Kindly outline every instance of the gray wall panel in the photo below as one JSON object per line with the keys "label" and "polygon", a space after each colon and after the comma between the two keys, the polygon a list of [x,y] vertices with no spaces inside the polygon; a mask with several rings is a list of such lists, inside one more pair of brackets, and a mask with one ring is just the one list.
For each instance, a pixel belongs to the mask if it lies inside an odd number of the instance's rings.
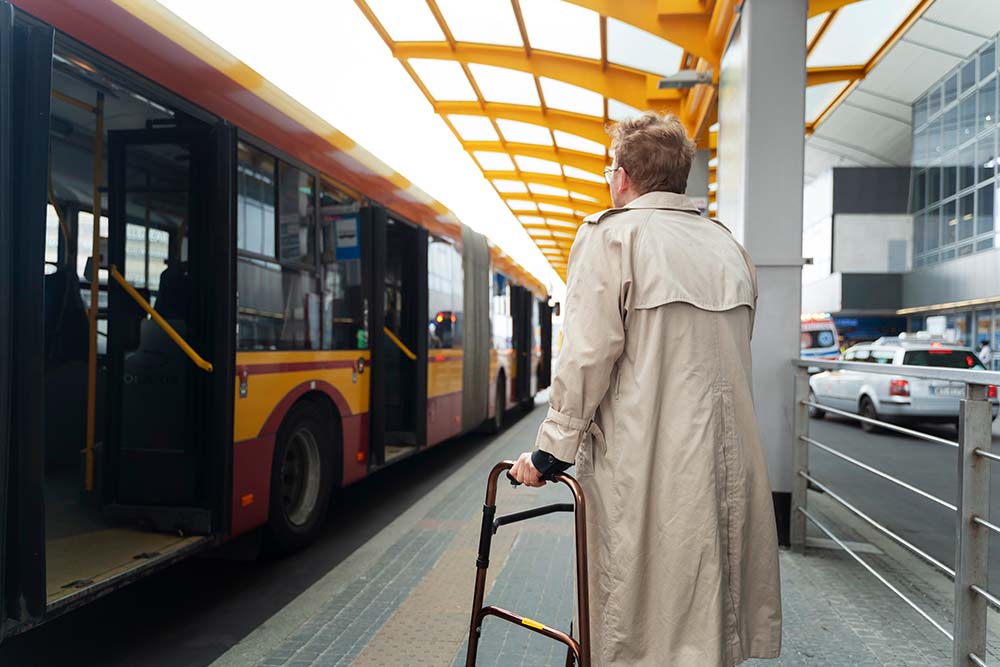
{"label": "gray wall panel", "polygon": [[907,213],[910,182],[910,167],[863,167],[861,168],[833,168],[833,213]]}
{"label": "gray wall panel", "polygon": [[1000,298],[1000,249],[995,249],[929,267],[921,268],[904,275],[903,290],[903,307],[908,308],[975,299],[992,298]]}
{"label": "gray wall panel", "polygon": [[899,308],[902,298],[902,274],[842,274],[842,310],[883,310],[894,311]]}

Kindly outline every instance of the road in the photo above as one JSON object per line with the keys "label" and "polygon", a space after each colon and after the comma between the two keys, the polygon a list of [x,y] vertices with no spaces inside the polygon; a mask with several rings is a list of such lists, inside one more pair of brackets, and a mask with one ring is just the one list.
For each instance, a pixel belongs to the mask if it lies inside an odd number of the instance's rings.
{"label": "road", "polygon": [[163,570],[27,633],[0,643],[0,667],[200,667],[211,663],[259,625],[267,620],[378,532],[490,442],[490,436],[470,435],[441,444],[419,456],[399,462],[334,497],[323,536],[306,551],[281,560],[228,560],[204,557],[194,558]]}
{"label": "road", "polygon": [[[815,447],[811,447],[809,466],[813,477],[890,529],[950,567],[954,567],[956,530],[954,512],[880,478]],[[957,449],[895,433],[864,434],[854,421],[828,415],[824,420],[811,420],[810,437],[816,440],[953,504],[957,503]],[[995,467],[991,481],[992,517],[1000,516],[1000,470]],[[991,584],[1000,580],[1000,539],[991,539]],[[957,431],[951,426],[922,425],[917,429],[952,441],[957,439]],[[993,449],[1000,452],[1000,419],[993,427]]]}

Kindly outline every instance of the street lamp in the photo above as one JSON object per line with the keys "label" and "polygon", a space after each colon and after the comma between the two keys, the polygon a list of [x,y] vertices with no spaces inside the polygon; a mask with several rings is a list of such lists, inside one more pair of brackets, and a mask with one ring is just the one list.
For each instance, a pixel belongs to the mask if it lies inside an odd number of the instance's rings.
{"label": "street lamp", "polygon": [[684,69],[672,75],[664,77],[658,82],[658,89],[687,89],[702,84],[712,84],[712,71],[700,72],[696,70]]}

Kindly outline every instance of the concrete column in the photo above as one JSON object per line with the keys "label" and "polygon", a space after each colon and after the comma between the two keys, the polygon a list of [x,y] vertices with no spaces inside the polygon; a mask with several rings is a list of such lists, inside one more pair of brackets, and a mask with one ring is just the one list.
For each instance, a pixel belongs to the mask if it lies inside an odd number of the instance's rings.
{"label": "concrete column", "polygon": [[737,28],[723,56],[720,74],[718,196],[720,218],[746,246],[758,267],[759,299],[753,343],[754,392],[761,436],[766,455],[782,541],[787,544],[790,496],[793,482],[794,404],[794,376],[790,360],[798,356],[801,289],[802,207],[803,181],[806,3],[801,0],[745,0]]}
{"label": "concrete column", "polygon": [[688,179],[687,186],[685,194],[697,205],[706,211],[708,206],[709,182],[709,171],[710,151],[706,150],[698,150],[692,163]]}

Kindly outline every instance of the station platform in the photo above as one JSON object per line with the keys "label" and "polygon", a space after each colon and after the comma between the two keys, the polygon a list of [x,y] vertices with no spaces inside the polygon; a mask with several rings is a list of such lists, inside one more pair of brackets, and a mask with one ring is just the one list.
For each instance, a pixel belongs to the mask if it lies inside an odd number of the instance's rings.
{"label": "station platform", "polygon": [[[494,463],[529,448],[546,410],[540,405],[491,442],[447,479],[316,583],[214,662],[212,667],[427,666],[464,666],[481,510],[487,474]],[[780,659],[744,662],[753,667],[871,667],[887,665],[941,666],[950,660],[950,643],[830,541],[813,538],[804,554],[781,552],[784,620],[783,650]],[[557,514],[501,528],[494,540],[486,600],[556,627],[568,629],[572,611],[573,543],[571,516]],[[928,569],[924,570],[858,526],[852,528],[834,506],[819,496],[810,499],[811,511],[829,520],[872,564],[940,620],[950,622],[951,583]],[[498,619],[485,620],[478,665],[560,667],[566,663],[563,646]],[[551,502],[567,502],[568,489],[552,483],[541,489],[513,488],[503,482],[498,495],[498,511],[505,513]]]}

